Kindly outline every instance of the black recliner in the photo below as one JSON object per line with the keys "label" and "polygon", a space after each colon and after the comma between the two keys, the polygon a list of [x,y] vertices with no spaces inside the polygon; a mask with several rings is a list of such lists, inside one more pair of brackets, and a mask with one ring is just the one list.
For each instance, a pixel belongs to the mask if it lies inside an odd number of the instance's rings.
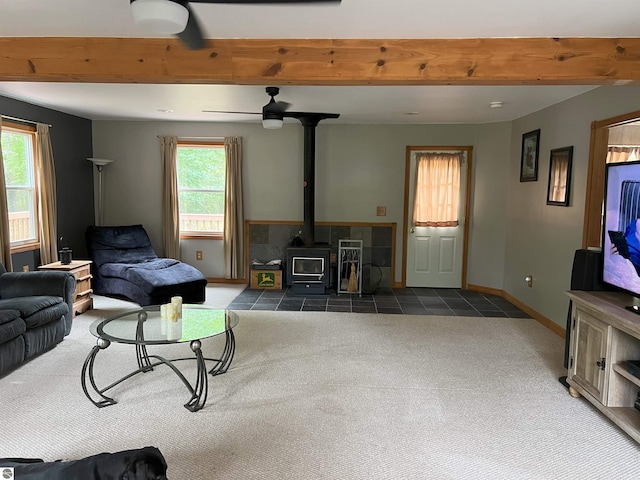
{"label": "black recliner", "polygon": [[73,319],[73,299],[76,283],[75,277],[67,272],[52,271],[6,272],[4,266],[0,263],[0,376],[1,376],[56,345],[71,331]]}

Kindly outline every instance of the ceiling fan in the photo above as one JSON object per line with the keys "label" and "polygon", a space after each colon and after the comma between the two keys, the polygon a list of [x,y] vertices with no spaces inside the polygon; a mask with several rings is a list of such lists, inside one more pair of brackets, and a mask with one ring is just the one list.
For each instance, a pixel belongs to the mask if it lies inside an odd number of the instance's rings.
{"label": "ceiling fan", "polygon": [[303,150],[304,158],[304,187],[303,191],[304,199],[304,222],[302,230],[302,237],[306,246],[313,246],[315,242],[314,232],[315,216],[315,160],[316,128],[321,120],[339,118],[340,114],[330,113],[304,112],[296,112],[288,111],[290,104],[286,102],[276,101],[275,97],[279,94],[279,87],[270,86],[266,88],[266,93],[271,97],[268,103],[262,108],[262,112],[219,111],[205,110],[202,112],[239,114],[262,115],[264,129],[281,129],[285,117],[295,118],[301,122],[304,132],[303,138],[304,146]]}
{"label": "ceiling fan", "polygon": [[204,48],[205,40],[199,23],[190,5],[192,3],[229,4],[301,4],[324,3],[340,3],[342,0],[187,0],[130,0],[133,18],[137,24],[148,30],[161,34],[174,34],[190,49],[194,50]]}
{"label": "ceiling fan", "polygon": [[268,103],[262,107],[262,112],[225,111],[203,110],[203,112],[210,113],[244,114],[255,115],[262,115],[262,123],[264,128],[269,129],[278,129],[282,127],[284,118],[295,118],[301,121],[303,125],[312,124],[315,126],[320,120],[332,118],[339,118],[340,114],[326,113],[304,112],[294,112],[288,111],[290,104],[282,101],[276,101],[275,98],[279,93],[280,87],[270,86],[266,88],[266,93],[271,97]]}

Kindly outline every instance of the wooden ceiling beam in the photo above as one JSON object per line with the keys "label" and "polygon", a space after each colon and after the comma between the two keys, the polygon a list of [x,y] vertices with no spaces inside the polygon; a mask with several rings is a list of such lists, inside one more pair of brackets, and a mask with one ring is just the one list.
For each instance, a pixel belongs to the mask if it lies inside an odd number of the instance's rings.
{"label": "wooden ceiling beam", "polygon": [[204,50],[188,51],[177,39],[44,37],[0,37],[0,81],[41,81],[64,82],[235,84],[244,85],[589,85],[640,84],[640,38],[533,38],[443,39],[209,39]]}

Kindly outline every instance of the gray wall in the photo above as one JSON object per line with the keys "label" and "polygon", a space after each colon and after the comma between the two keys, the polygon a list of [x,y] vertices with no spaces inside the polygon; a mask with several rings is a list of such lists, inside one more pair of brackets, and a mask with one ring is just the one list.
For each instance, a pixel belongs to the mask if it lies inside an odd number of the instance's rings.
{"label": "gray wall", "polygon": [[[91,121],[89,120],[16,100],[0,96],[0,114],[53,125],[50,131],[56,173],[58,236],[64,236],[65,242],[73,251],[74,258],[87,258],[84,230],[94,222],[93,203],[92,164],[85,159],[92,156],[92,138]],[[23,265],[28,265],[32,270],[39,265],[39,252],[26,252],[13,256],[14,270],[21,270]]]}
{"label": "gray wall", "polygon": [[[163,134],[196,137],[242,135],[244,144],[245,217],[250,220],[299,221],[303,220],[303,127],[298,123],[287,123],[282,130],[266,130],[259,124],[189,123],[173,122],[124,122],[94,121],[94,155],[116,160],[104,170],[105,192],[105,224],[144,223],[156,249],[162,252],[161,217],[161,166],[157,136]],[[462,146],[478,144],[478,151],[474,153],[474,168],[480,180],[480,201],[489,207],[504,208],[506,197],[504,173],[508,168],[509,124],[473,125],[430,125],[390,126],[338,125],[327,122],[319,124],[316,133],[316,221],[335,222],[397,222],[395,281],[401,281],[405,167],[405,146],[451,145]],[[469,263],[474,283],[499,288],[503,285],[505,215],[479,215],[478,242],[474,246]],[[209,277],[222,277],[221,242],[189,241],[182,246],[182,260],[193,264]],[[376,206],[387,206],[387,217],[376,217]],[[204,261],[195,260],[195,250],[204,250]],[[484,268],[487,261],[492,268]]]}
{"label": "gray wall", "polygon": [[511,123],[495,123],[477,126],[473,160],[472,201],[470,217],[469,258],[467,282],[472,285],[502,289],[505,269],[506,228],[508,189],[511,152],[509,147],[511,135]]}
{"label": "gray wall", "polygon": [[[513,122],[511,141],[511,165],[509,177],[509,188],[505,260],[504,289],[518,299],[564,327],[568,305],[568,300],[564,293],[570,286],[572,264],[575,250],[581,248],[583,229],[591,122],[605,119],[640,109],[640,87],[634,86],[619,87],[601,87]],[[573,165],[570,207],[546,206],[550,153],[550,149],[573,146]],[[540,128],[541,130],[538,182],[519,182],[519,158],[522,134]],[[528,275],[534,275],[533,288],[527,288],[524,278]]]}

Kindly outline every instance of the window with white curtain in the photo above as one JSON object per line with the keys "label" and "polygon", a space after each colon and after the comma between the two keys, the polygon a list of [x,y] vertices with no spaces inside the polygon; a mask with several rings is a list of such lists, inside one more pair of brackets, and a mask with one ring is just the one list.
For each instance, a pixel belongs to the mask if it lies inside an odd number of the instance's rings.
{"label": "window with white curtain", "polygon": [[636,161],[640,160],[640,146],[616,146],[610,145],[608,148],[606,163],[620,163],[627,162]]}
{"label": "window with white curtain", "polygon": [[417,152],[416,157],[416,180],[413,216],[413,226],[447,227],[459,225],[460,173],[462,159],[462,154],[458,152],[454,153],[430,152]]}
{"label": "window with white curtain", "polygon": [[177,169],[179,205],[180,233],[180,238],[217,237],[222,238],[224,231],[224,213],[226,170],[226,159],[224,143],[220,142],[191,142],[179,141],[177,148]]}
{"label": "window with white curtain", "polygon": [[4,122],[2,126],[2,136],[1,140],[9,219],[11,248],[13,252],[29,249],[39,245],[38,210],[35,160],[36,140],[36,132],[34,127]]}

